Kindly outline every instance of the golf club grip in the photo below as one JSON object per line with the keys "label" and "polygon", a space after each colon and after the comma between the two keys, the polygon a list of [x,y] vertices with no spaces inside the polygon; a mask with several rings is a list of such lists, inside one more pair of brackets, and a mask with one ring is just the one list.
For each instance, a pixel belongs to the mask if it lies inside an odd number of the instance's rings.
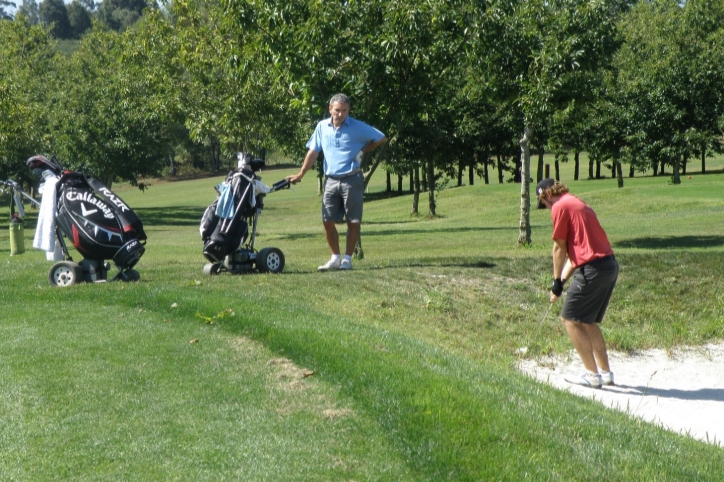
{"label": "golf club grip", "polygon": [[286,179],[283,179],[273,184],[271,190],[272,192],[283,189],[290,188],[291,183],[290,182],[290,181]]}

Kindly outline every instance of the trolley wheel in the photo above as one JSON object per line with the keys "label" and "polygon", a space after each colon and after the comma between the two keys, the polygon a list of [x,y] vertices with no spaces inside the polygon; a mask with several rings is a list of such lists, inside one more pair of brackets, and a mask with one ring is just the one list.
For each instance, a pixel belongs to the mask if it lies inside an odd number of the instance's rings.
{"label": "trolley wheel", "polygon": [[125,276],[125,280],[129,282],[136,282],[140,280],[140,274],[137,270],[133,269],[131,269],[124,272]]}
{"label": "trolley wheel", "polygon": [[215,275],[219,274],[220,269],[220,265],[218,264],[208,263],[204,266],[203,270],[203,274],[212,276]]}
{"label": "trolley wheel", "polygon": [[76,263],[69,261],[60,261],[51,267],[49,274],[49,281],[52,286],[65,287],[73,285],[84,281],[83,272],[81,266]]}
{"label": "trolley wheel", "polygon": [[284,255],[280,249],[276,248],[264,248],[257,254],[257,269],[261,272],[265,273],[268,272],[276,274],[281,273],[284,267],[285,263]]}

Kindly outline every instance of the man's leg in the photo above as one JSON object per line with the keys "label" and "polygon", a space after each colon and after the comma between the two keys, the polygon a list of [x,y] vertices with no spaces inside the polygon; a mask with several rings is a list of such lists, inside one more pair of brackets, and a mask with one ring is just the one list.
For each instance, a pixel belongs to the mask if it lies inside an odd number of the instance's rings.
{"label": "man's leg", "polygon": [[334,221],[324,221],[323,224],[325,233],[325,237],[329,247],[333,255],[340,255],[339,241],[339,237],[337,229]]}
{"label": "man's leg", "polygon": [[[598,369],[594,355],[594,351],[592,341],[589,334],[588,325],[581,323],[563,319],[562,320],[570,339],[580,357],[585,368],[592,373],[598,373]],[[606,367],[601,366],[608,371],[608,361],[606,356]],[[602,335],[598,332],[602,340]],[[605,351],[605,343],[604,345],[604,353]]]}
{"label": "man's leg", "polygon": [[360,223],[347,222],[346,245],[346,250],[345,255],[352,256],[358,240],[360,231]]}
{"label": "man's leg", "polygon": [[602,333],[598,324],[584,325],[589,339],[591,343],[593,353],[597,364],[600,369],[606,372],[610,371],[609,363],[606,346]]}

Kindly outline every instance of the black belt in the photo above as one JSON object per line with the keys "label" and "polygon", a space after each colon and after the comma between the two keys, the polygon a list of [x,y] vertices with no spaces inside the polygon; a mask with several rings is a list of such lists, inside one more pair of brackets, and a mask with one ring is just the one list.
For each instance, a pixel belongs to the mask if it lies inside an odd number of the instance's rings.
{"label": "black belt", "polygon": [[605,257],[596,258],[584,264],[585,265],[590,265],[608,261],[611,260],[615,260],[615,257],[612,253],[611,255],[603,256]]}
{"label": "black belt", "polygon": [[349,173],[338,176],[327,175],[326,177],[336,180],[340,180],[357,174],[361,172],[361,171],[362,170],[358,169]]}

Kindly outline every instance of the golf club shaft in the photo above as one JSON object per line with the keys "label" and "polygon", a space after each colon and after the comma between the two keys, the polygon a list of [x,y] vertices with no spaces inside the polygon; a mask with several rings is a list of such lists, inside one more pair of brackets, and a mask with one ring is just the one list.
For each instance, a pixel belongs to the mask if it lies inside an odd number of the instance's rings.
{"label": "golf club shaft", "polygon": [[549,305],[545,312],[544,316],[542,318],[539,323],[533,336],[529,342],[528,345],[530,345],[530,342],[536,340],[540,329],[546,318],[553,304],[554,303],[549,303]]}

